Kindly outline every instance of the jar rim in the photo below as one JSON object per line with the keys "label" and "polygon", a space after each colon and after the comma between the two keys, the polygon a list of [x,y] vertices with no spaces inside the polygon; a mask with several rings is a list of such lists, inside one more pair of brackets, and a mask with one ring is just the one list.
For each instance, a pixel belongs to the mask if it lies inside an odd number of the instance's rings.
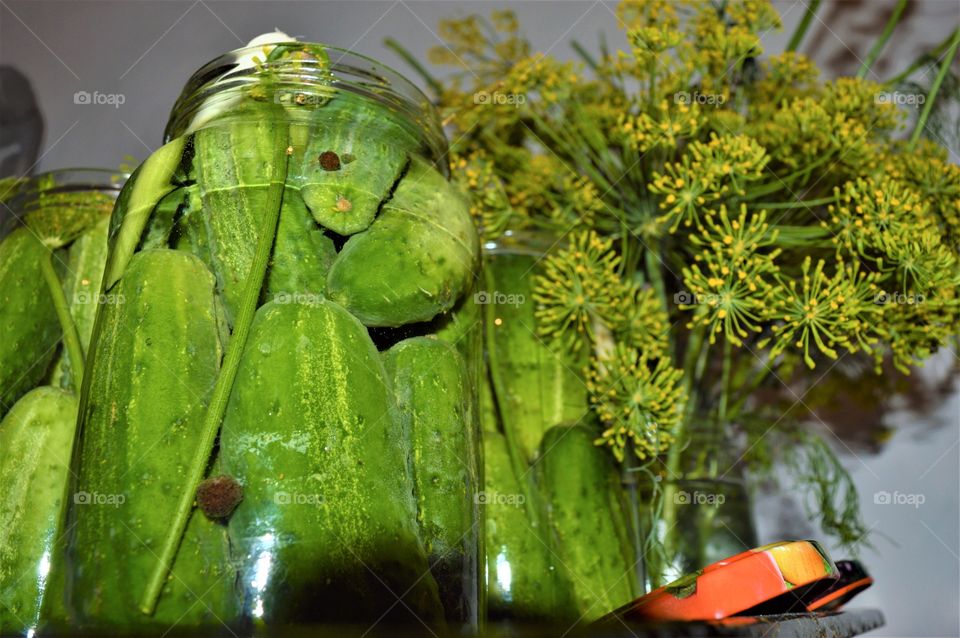
{"label": "jar rim", "polygon": [[[263,45],[245,46],[222,54],[202,65],[191,75],[174,105],[164,133],[164,143],[191,131],[192,120],[207,99],[220,91],[252,86],[267,64],[272,71],[281,70],[281,79],[307,86],[346,91],[380,102],[406,119],[421,131],[434,160],[438,162],[447,157],[448,147],[437,110],[430,100],[416,85],[395,69],[373,58],[345,49],[321,43],[289,41]],[[269,60],[244,66],[240,61],[266,57],[278,47],[323,52],[328,59],[318,64],[300,59]],[[448,175],[448,162],[442,161],[442,170]]]}
{"label": "jar rim", "polygon": [[76,192],[98,191],[118,196],[129,176],[126,171],[103,168],[69,167],[54,169],[31,175],[23,176],[20,183],[4,202],[4,207],[14,215],[0,222],[0,238],[4,237],[24,222],[14,211],[23,210],[29,202],[42,194],[56,194]]}
{"label": "jar rim", "polygon": [[103,168],[69,167],[54,169],[22,177],[20,182],[6,204],[11,207],[17,202],[21,202],[40,192],[47,193],[57,193],[94,190],[98,191],[119,193],[130,175],[126,171]]}

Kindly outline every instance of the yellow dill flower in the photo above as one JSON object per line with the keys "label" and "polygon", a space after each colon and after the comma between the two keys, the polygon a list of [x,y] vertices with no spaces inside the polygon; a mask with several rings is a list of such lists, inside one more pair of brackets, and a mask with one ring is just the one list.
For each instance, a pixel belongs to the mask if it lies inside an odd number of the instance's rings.
{"label": "yellow dill flower", "polygon": [[466,156],[453,154],[451,161],[453,179],[468,196],[470,204],[470,211],[476,222],[481,234],[486,238],[491,239],[498,237],[509,228],[518,228],[524,226],[523,212],[512,207],[503,182],[494,169],[494,163],[483,151],[476,151]]}
{"label": "yellow dill flower", "polygon": [[892,102],[882,99],[885,89],[884,85],[864,79],[852,77],[841,77],[826,83],[823,87],[821,103],[830,114],[842,114],[845,119],[855,120],[866,129],[870,130],[872,135],[877,136],[884,131],[894,129],[903,120],[903,113]]}
{"label": "yellow dill flower", "polygon": [[538,334],[546,338],[560,340],[575,351],[594,338],[594,322],[598,321],[609,327],[624,322],[623,309],[629,292],[619,275],[620,257],[614,252],[612,239],[602,238],[593,230],[575,232],[568,247],[550,255],[542,261],[542,272],[534,278],[533,300],[537,303],[536,314]]}
{"label": "yellow dill flower", "polygon": [[667,312],[654,289],[635,285],[631,290],[624,308],[623,320],[620,325],[614,326],[617,341],[636,349],[651,360],[665,355],[669,344],[669,331],[671,326]]}
{"label": "yellow dill flower", "polygon": [[626,30],[636,26],[649,25],[663,26],[675,28],[679,25],[679,18],[677,10],[678,3],[674,0],[624,0],[618,4],[616,12],[619,23]]}
{"label": "yellow dill flower", "polygon": [[688,326],[701,325],[708,328],[710,342],[714,343],[718,334],[722,333],[733,345],[739,345],[752,333],[760,332],[774,288],[771,278],[779,272],[775,260],[780,253],[779,249],[767,249],[776,241],[777,233],[769,228],[765,212],[749,215],[746,206],[742,204],[740,215],[731,219],[724,205],[717,214],[705,217],[703,230],[700,234],[690,236],[692,243],[703,249],[693,257],[695,263],[683,269],[683,278],[686,289],[675,298],[681,309],[693,309],[693,316]]}
{"label": "yellow dill flower", "polygon": [[917,192],[899,181],[883,176],[878,179],[872,177],[860,178],[846,182],[842,188],[835,189],[838,203],[827,208],[831,218],[821,224],[834,234],[833,241],[839,251],[843,250],[879,261],[896,250],[918,232],[930,227],[933,221],[927,210],[926,203]]}
{"label": "yellow dill flower", "polygon": [[684,39],[684,34],[678,30],[662,25],[656,26],[644,26],[631,29],[627,32],[627,36],[633,48],[634,54],[638,59],[645,62],[656,59],[662,53],[677,46]]}
{"label": "yellow dill flower", "polygon": [[696,142],[691,144],[688,151],[693,158],[692,166],[695,170],[704,171],[714,176],[718,183],[728,185],[734,194],[742,195],[746,193],[745,184],[758,180],[764,176],[764,170],[769,160],[765,148],[749,135],[719,135],[712,133],[708,142]]}
{"label": "yellow dill flower", "polygon": [[609,355],[595,358],[588,374],[587,385],[591,401],[599,418],[605,427],[595,444],[608,447],[618,461],[623,462],[629,447],[640,460],[658,456],[667,450],[674,439],[672,432],[679,422],[686,402],[686,394],[681,383],[682,371],[672,367],[668,358],[652,359],[621,343]]}
{"label": "yellow dill flower", "polygon": [[759,342],[761,347],[772,341],[770,356],[775,357],[788,350],[802,353],[803,360],[811,370],[815,365],[814,354],[818,352],[832,359],[838,358],[837,347],[844,347],[851,352],[867,347],[871,340],[865,333],[870,323],[864,316],[877,311],[878,306],[874,303],[878,290],[876,273],[862,274],[855,265],[847,268],[840,261],[833,276],[826,275],[824,259],[819,260],[811,273],[811,257],[807,256],[802,264],[800,281],[789,277],[783,286],[777,288],[777,295],[769,311],[770,318],[775,322],[772,328],[773,338]]}
{"label": "yellow dill flower", "polygon": [[648,191],[660,195],[659,207],[665,211],[658,219],[660,223],[669,224],[670,232],[674,232],[682,224],[686,227],[699,223],[700,213],[708,204],[717,200],[726,192],[726,186],[720,184],[716,176],[710,173],[698,170],[693,165],[691,154],[684,154],[678,162],[669,162],[664,165],[664,173],[654,173],[652,181],[648,185]]}
{"label": "yellow dill flower", "polygon": [[627,141],[641,153],[657,148],[676,148],[679,140],[691,137],[697,133],[704,121],[700,107],[697,103],[673,105],[666,100],[662,100],[652,114],[644,112],[634,117],[627,115],[621,116],[620,125]]}

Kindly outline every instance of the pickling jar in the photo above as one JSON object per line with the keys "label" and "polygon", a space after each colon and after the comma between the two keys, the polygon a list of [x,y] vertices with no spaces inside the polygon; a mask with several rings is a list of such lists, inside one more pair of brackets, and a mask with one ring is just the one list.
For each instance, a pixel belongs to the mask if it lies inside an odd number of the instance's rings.
{"label": "pickling jar", "polygon": [[549,341],[538,333],[534,283],[539,264],[552,249],[563,245],[563,237],[543,231],[511,230],[484,242],[482,290],[484,314],[485,383],[481,387],[480,408],[484,447],[487,603],[491,620],[554,622],[566,624],[596,620],[640,595],[635,521],[631,518],[628,497],[607,451],[595,445],[597,429],[591,414],[584,371],[588,355]]}
{"label": "pickling jar", "polygon": [[472,375],[475,324],[459,315],[477,274],[479,245],[466,202],[449,181],[446,142],[433,107],[409,81],[376,61],[325,45],[287,42],[236,50],[203,66],[188,81],[166,126],[165,143],[139,166],[121,193],[113,215],[102,295],[116,302],[100,306],[80,411],[80,440],[74,456],[74,499],[67,520],[71,530],[66,558],[67,608],[76,627],[144,628],[289,625],[311,623],[424,623],[431,627],[476,628],[480,618],[479,440]]}
{"label": "pickling jar", "polygon": [[0,232],[0,453],[0,635],[32,635],[39,623],[40,606],[47,598],[56,600],[63,591],[50,580],[50,565],[63,531],[60,524],[66,490],[84,360],[91,336],[106,253],[109,216],[125,176],[113,170],[71,169],[48,172],[19,180],[5,180],[0,188],[6,221]]}

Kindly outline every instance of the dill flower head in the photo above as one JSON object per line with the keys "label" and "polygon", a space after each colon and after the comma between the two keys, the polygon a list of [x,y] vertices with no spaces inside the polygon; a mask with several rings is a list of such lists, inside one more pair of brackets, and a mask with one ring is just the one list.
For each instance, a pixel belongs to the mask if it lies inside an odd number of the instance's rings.
{"label": "dill flower head", "polygon": [[655,457],[666,451],[674,439],[672,432],[679,423],[686,400],[686,394],[681,383],[683,371],[673,368],[668,358],[652,359],[621,342],[608,356],[595,358],[588,374],[587,387],[596,412],[605,428],[595,443],[608,447],[618,461],[624,461],[626,451],[629,446],[640,460]]}
{"label": "dill flower head", "polygon": [[756,119],[766,119],[779,108],[783,102],[809,96],[816,92],[819,70],[810,58],[797,52],[789,51],[770,56],[760,61],[760,76],[757,81],[744,88],[750,96],[750,107]]}
{"label": "dill flower head", "polygon": [[675,232],[680,226],[689,227],[695,224],[700,226],[700,212],[708,203],[718,200],[726,191],[726,187],[722,185],[714,174],[697,170],[693,163],[693,155],[685,154],[676,162],[667,162],[664,166],[664,173],[653,173],[653,180],[647,185],[650,192],[660,195],[659,207],[665,211],[657,220],[663,224],[668,224],[671,233]]}
{"label": "dill flower head", "polygon": [[617,340],[637,350],[651,359],[663,356],[668,349],[670,324],[668,314],[654,288],[634,285],[630,291],[624,310],[623,322],[614,328]]}
{"label": "dill flower head", "polygon": [[741,205],[740,216],[731,219],[724,205],[718,213],[706,217],[702,233],[690,237],[692,243],[703,249],[693,257],[695,263],[683,269],[683,278],[688,290],[676,298],[682,309],[694,309],[689,327],[700,325],[708,327],[711,343],[715,342],[717,334],[722,333],[734,345],[742,345],[743,339],[760,331],[774,288],[771,278],[778,273],[775,259],[780,253],[779,249],[767,249],[776,241],[777,233],[769,228],[765,212],[749,215],[745,205]]}
{"label": "dill flower head", "polygon": [[522,220],[517,219],[519,213],[511,205],[502,180],[497,175],[492,162],[481,150],[465,156],[453,155],[451,162],[453,178],[469,197],[471,214],[475,220],[482,235],[490,239],[498,237],[508,228],[522,226]]}
{"label": "dill flower head", "polygon": [[678,3],[673,0],[630,0],[618,3],[616,13],[618,20],[622,27],[626,29],[642,25],[653,25],[677,28],[679,24],[679,18],[677,10]]}
{"label": "dill flower head", "polygon": [[917,192],[900,182],[888,177],[875,178],[867,177],[846,182],[841,189],[835,189],[838,204],[829,206],[830,223],[821,223],[834,234],[833,241],[838,249],[882,263],[884,256],[888,258],[900,246],[934,224],[924,201]]}
{"label": "dill flower head", "polygon": [[695,170],[704,171],[714,176],[718,182],[729,186],[731,192],[738,195],[746,194],[745,185],[763,177],[765,166],[769,160],[765,149],[752,137],[745,135],[719,135],[712,133],[708,142],[696,142],[691,144],[688,151],[694,159],[692,165]]}
{"label": "dill flower head", "polygon": [[884,85],[864,79],[853,77],[840,77],[824,84],[821,102],[830,114],[840,114],[861,124],[876,137],[882,132],[896,128],[902,117],[901,111],[891,102],[877,99],[885,89]]}
{"label": "dill flower head", "polygon": [[960,252],[960,165],[949,163],[945,149],[928,140],[921,140],[916,149],[910,151],[903,149],[901,144],[897,144],[886,157],[882,170],[885,175],[903,182],[922,195],[923,200],[929,203],[929,210],[944,234],[944,241]]}
{"label": "dill flower head", "polygon": [[813,355],[818,352],[832,359],[838,358],[837,347],[844,347],[851,352],[868,348],[873,340],[867,334],[871,323],[869,317],[876,309],[874,302],[878,290],[876,273],[863,274],[856,266],[845,267],[843,262],[839,262],[833,277],[825,273],[825,260],[818,260],[811,273],[812,258],[808,255],[802,264],[800,281],[790,278],[784,285],[777,288],[777,295],[770,309],[770,318],[776,322],[772,327],[773,338],[759,342],[762,348],[771,340],[770,356],[774,357],[791,349],[801,352],[804,361],[811,370],[816,366]]}
{"label": "dill flower head", "polygon": [[542,273],[534,278],[533,300],[539,305],[535,311],[539,334],[545,338],[560,339],[573,350],[577,350],[594,338],[594,322],[598,321],[609,327],[624,322],[623,308],[628,291],[619,274],[620,257],[614,252],[612,239],[601,238],[595,231],[575,232],[570,246],[546,257],[542,263]]}
{"label": "dill flower head", "polygon": [[693,137],[705,122],[698,103],[674,105],[663,99],[651,113],[645,111],[636,116],[625,115],[621,117],[620,125],[628,143],[641,153],[657,148],[670,149],[676,148],[680,139]]}
{"label": "dill flower head", "polygon": [[682,42],[684,35],[681,31],[666,25],[658,25],[648,26],[644,25],[627,30],[627,37],[632,46],[635,57],[642,63],[653,61],[663,52],[675,47]]}

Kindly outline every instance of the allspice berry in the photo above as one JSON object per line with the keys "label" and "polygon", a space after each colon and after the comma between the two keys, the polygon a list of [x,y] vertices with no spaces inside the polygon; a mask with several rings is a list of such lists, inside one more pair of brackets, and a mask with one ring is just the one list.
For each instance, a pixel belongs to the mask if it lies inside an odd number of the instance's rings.
{"label": "allspice berry", "polygon": [[333,151],[328,150],[321,153],[319,157],[319,162],[322,169],[326,171],[338,171],[341,167],[341,162],[339,156]]}
{"label": "allspice berry", "polygon": [[223,519],[228,517],[241,501],[243,497],[242,486],[232,477],[225,475],[205,479],[199,484],[196,495],[198,506],[209,519]]}

